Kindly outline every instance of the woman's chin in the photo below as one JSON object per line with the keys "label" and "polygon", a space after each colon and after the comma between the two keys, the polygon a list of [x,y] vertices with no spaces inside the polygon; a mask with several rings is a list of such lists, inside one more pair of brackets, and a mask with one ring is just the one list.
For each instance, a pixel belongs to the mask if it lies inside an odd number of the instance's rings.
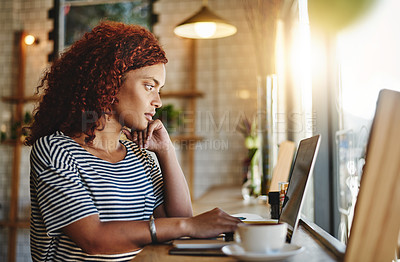
{"label": "woman's chin", "polygon": [[147,121],[145,124],[136,125],[132,126],[126,126],[128,127],[133,131],[143,131],[147,129],[148,125]]}

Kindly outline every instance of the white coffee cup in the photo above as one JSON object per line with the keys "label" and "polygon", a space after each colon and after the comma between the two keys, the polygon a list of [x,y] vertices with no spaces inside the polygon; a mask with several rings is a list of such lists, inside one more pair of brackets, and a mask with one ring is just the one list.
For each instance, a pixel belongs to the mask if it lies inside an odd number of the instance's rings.
{"label": "white coffee cup", "polygon": [[261,222],[253,223],[243,223],[239,224],[235,233],[235,240],[244,250],[248,252],[267,253],[276,251],[280,249],[284,246],[286,240],[287,230],[287,223],[277,223]]}

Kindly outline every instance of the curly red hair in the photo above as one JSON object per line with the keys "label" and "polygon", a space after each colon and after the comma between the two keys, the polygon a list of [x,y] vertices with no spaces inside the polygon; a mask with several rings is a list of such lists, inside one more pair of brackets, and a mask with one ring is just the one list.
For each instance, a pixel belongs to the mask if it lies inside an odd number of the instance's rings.
{"label": "curly red hair", "polygon": [[124,80],[124,74],[128,71],[160,63],[168,63],[163,49],[153,34],[143,27],[136,25],[127,25],[122,23],[106,21],[101,23],[90,32],[85,34],[82,39],[76,42],[52,64],[45,74],[37,88],[38,93],[43,92],[42,100],[34,112],[34,121],[30,128],[30,133],[25,142],[28,145],[33,145],[38,138],[59,131],[72,137],[77,136],[83,133],[87,135],[86,142],[91,142],[94,138],[94,132],[100,125],[99,119],[107,112],[111,111],[111,104],[116,100],[116,96]]}

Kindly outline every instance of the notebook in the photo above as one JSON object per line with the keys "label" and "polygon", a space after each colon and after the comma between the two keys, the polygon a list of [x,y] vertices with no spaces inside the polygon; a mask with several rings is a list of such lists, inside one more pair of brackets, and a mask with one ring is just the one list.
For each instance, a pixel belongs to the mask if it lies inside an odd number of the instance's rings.
{"label": "notebook", "polygon": [[[287,242],[290,242],[294,232],[297,227],[298,223],[305,190],[308,183],[310,174],[312,172],[318,151],[320,142],[320,135],[317,135],[300,141],[299,145],[293,166],[289,179],[289,184],[281,216],[280,217],[279,222],[284,222],[288,224]],[[190,239],[182,239],[174,240],[173,243],[174,248],[170,250],[169,254],[182,254],[186,255],[190,254],[195,255],[206,255],[207,248],[213,252],[211,255],[222,254],[222,252],[213,250],[214,249],[219,249],[223,246],[230,243],[220,239],[201,240],[188,238]],[[253,221],[270,221],[276,223],[278,220],[267,220],[255,214],[239,213],[234,215],[242,218],[245,223]]]}

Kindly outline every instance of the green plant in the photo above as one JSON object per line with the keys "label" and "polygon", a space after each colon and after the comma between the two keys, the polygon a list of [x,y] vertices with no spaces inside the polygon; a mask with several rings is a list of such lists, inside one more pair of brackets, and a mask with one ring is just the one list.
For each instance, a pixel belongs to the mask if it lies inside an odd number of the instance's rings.
{"label": "green plant", "polygon": [[22,141],[26,135],[27,136],[28,135],[28,131],[25,127],[29,126],[33,119],[31,113],[27,111],[24,115],[22,121],[15,121],[11,122],[9,133],[8,135],[7,133],[7,129],[5,125],[2,126],[0,134],[0,140],[3,141],[7,139],[16,140],[18,139],[18,136],[22,136],[20,138]]}
{"label": "green plant", "polygon": [[169,133],[177,132],[182,123],[181,116],[182,111],[178,109],[175,109],[174,105],[170,104],[161,107],[156,110],[156,115],[155,113],[154,119],[159,119],[164,125]]}
{"label": "green plant", "polygon": [[260,157],[261,139],[257,129],[257,122],[255,118],[251,123],[245,116],[240,124],[237,126],[237,130],[242,133],[245,139],[244,144],[248,151],[247,158],[243,161],[244,167],[244,178],[242,188],[242,194],[245,201],[251,197],[257,197],[261,192],[261,166]]}

